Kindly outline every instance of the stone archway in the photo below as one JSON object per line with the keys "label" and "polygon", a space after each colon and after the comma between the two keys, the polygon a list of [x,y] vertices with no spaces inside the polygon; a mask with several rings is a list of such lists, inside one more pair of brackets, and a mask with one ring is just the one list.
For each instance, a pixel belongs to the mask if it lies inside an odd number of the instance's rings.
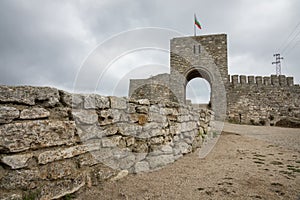
{"label": "stone archway", "polygon": [[[184,94],[185,94],[184,98],[186,101],[186,94],[187,84],[192,80],[196,78],[201,78],[205,80],[209,83],[211,89],[212,91],[212,86],[213,78],[212,74],[204,68],[200,67],[196,67],[198,68],[191,68],[184,73],[185,81]],[[210,93],[210,102],[211,100],[211,94],[213,93]]]}

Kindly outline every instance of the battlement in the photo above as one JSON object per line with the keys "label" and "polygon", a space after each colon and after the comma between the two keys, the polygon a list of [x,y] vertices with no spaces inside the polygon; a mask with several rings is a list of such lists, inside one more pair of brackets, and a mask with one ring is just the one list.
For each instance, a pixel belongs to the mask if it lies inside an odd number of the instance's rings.
{"label": "battlement", "polygon": [[261,86],[259,85],[272,86],[279,86],[286,87],[295,86],[294,83],[294,77],[286,77],[285,75],[281,75],[277,76],[278,75],[264,76],[258,76],[234,75],[228,75],[228,79],[230,84],[234,86],[243,85],[254,85]]}

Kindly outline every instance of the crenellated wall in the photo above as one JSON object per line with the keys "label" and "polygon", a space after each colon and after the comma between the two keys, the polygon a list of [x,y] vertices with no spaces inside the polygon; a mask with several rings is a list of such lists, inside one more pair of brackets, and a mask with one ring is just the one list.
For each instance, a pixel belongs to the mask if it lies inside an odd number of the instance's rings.
{"label": "crenellated wall", "polygon": [[185,154],[201,146],[202,142],[213,136],[210,124],[212,115],[211,111],[195,107],[168,102],[151,102],[146,99],[136,100],[118,97],[109,97],[92,94],[71,94],[54,88],[21,86],[14,87],[0,86],[0,199],[23,199],[30,195],[42,199],[56,199],[75,192],[81,188],[100,184],[104,181],[110,181],[115,180],[129,173],[138,173],[157,169],[175,161]]}
{"label": "crenellated wall", "polygon": [[294,84],[293,77],[287,77],[283,75],[278,76],[274,75],[262,77],[260,76],[254,76],[235,75],[227,77],[230,81],[227,86],[227,118],[230,122],[246,124],[261,125],[270,125],[298,127],[300,119],[300,86]]}

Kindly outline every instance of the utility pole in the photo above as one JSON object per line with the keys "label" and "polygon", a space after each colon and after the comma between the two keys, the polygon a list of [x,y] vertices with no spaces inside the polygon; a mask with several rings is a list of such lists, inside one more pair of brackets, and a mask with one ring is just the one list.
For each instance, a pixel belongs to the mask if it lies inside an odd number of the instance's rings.
{"label": "utility pole", "polygon": [[281,75],[281,60],[284,58],[279,56],[281,55],[278,53],[272,55],[275,57],[276,61],[274,62],[272,62],[272,64],[276,64],[276,75]]}

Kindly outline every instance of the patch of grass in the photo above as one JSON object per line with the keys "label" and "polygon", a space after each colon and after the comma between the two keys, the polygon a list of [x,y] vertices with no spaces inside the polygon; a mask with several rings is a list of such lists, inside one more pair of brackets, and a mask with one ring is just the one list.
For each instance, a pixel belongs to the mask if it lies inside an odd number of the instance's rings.
{"label": "patch of grass", "polygon": [[38,190],[34,191],[30,191],[26,193],[25,192],[22,196],[22,200],[34,200],[39,199],[40,195],[40,191]]}
{"label": "patch of grass", "polygon": [[73,196],[70,194],[68,194],[64,196],[63,199],[64,200],[69,200],[73,199]]}
{"label": "patch of grass", "polygon": [[270,164],[277,165],[283,165],[283,163],[279,161],[273,161],[271,162],[270,163]]}

